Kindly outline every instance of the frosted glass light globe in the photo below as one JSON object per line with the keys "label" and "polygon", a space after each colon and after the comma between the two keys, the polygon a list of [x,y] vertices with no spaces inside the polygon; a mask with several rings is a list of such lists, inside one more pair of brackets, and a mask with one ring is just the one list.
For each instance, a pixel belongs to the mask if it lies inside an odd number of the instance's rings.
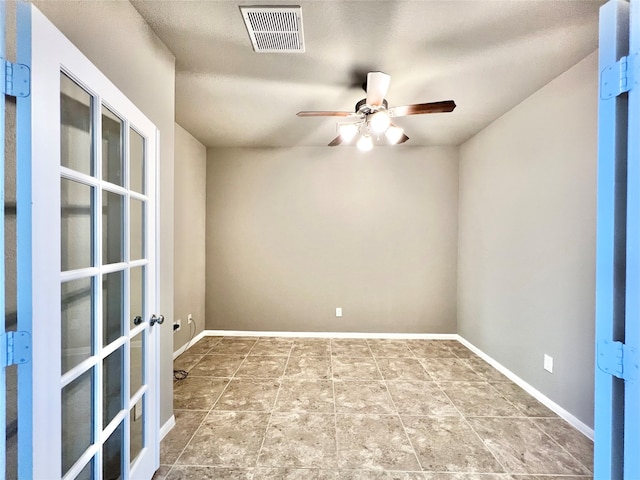
{"label": "frosted glass light globe", "polygon": [[356,145],[359,150],[362,151],[370,151],[373,147],[373,142],[371,136],[367,135],[363,135],[358,141]]}
{"label": "frosted glass light globe", "polygon": [[369,121],[369,126],[372,132],[377,134],[381,134],[386,132],[390,125],[391,121],[389,116],[385,111],[380,111],[370,116]]}
{"label": "frosted glass light globe", "polygon": [[339,127],[339,133],[343,141],[348,142],[354,138],[358,131],[358,126],[355,124],[341,124]]}
{"label": "frosted glass light globe", "polygon": [[386,132],[385,135],[389,141],[389,142],[393,144],[397,144],[401,139],[405,131],[401,128],[396,126],[390,126]]}

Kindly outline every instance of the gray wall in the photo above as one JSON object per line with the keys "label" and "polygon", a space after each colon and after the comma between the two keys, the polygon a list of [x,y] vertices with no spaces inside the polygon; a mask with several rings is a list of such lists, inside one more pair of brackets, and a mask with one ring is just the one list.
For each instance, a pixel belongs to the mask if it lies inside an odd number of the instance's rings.
{"label": "gray wall", "polygon": [[[209,149],[207,171],[207,270],[206,329],[223,329],[286,331],[323,331],[456,333],[456,290],[458,159],[456,147],[419,148],[404,146],[396,148],[383,147],[364,154],[351,147],[307,147],[280,149]],[[343,318],[335,318],[335,307],[343,307]]]}
{"label": "gray wall", "polygon": [[[594,325],[597,130],[597,57],[594,53],[557,78],[461,146],[460,153],[460,172],[458,312],[458,333],[588,425],[593,426]],[[554,371],[551,375],[543,370],[543,356],[546,352],[554,358]]]}
{"label": "gray wall", "polygon": [[[175,168],[174,185],[175,189],[174,252],[175,269],[174,274],[174,306],[175,318],[182,320],[182,329],[174,334],[174,350],[178,349],[204,329],[205,312],[205,269],[206,177],[206,148],[178,124],[175,124]],[[187,324],[187,314],[193,314],[195,329]]]}
{"label": "gray wall", "polygon": [[173,414],[172,363],[173,337],[171,329],[174,305],[173,288],[173,217],[174,127],[175,59],[129,2],[121,1],[95,2],[82,2],[65,0],[53,1],[38,0],[34,2],[43,13],[160,129],[160,247],[160,313],[164,314],[167,320],[161,330],[160,348],[161,404],[160,421],[162,426]]}

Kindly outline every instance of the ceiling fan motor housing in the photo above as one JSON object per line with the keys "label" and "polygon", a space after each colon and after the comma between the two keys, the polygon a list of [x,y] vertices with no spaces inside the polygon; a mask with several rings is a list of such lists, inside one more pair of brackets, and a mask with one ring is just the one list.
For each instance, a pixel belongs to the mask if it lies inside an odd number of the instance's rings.
{"label": "ceiling fan motor housing", "polygon": [[388,109],[388,103],[386,99],[384,99],[381,105],[377,107],[373,107],[366,104],[366,98],[361,100],[356,104],[355,109],[355,113],[367,115],[376,112],[380,110],[384,110]]}

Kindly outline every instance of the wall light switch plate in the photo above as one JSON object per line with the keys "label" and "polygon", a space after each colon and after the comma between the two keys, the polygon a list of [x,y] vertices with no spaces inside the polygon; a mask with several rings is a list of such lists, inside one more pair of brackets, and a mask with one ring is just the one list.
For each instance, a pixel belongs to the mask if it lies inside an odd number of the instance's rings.
{"label": "wall light switch plate", "polygon": [[551,373],[553,373],[553,359],[550,355],[544,354],[544,363],[543,365],[545,370]]}
{"label": "wall light switch plate", "polygon": [[342,317],[342,309],[341,307],[337,307],[336,310],[336,317]]}

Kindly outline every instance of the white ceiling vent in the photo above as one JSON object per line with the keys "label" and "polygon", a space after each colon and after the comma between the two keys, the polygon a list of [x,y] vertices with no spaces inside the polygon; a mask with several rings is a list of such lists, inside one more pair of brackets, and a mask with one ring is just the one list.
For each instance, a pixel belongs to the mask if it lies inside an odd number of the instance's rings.
{"label": "white ceiling vent", "polygon": [[254,50],[259,53],[300,53],[305,51],[304,44],[301,6],[259,6],[257,7],[240,7]]}

